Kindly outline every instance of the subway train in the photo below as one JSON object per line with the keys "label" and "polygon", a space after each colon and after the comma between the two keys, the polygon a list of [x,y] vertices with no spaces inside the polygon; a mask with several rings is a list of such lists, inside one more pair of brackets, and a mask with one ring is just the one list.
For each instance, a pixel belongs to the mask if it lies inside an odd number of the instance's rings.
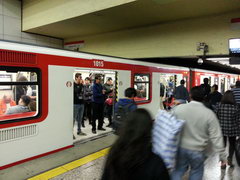
{"label": "subway train", "polygon": [[[220,91],[224,92],[239,78],[239,74],[230,74],[199,69],[192,69],[181,67],[151,63],[121,58],[69,51],[36,46],[3,41],[0,41],[0,108],[0,169],[4,169],[26,161],[30,160],[62,150],[73,147],[73,81],[75,73],[82,73],[83,78],[89,76],[93,78],[96,74],[102,75],[104,81],[110,77],[114,80],[116,102],[120,98],[124,97],[124,90],[129,87],[133,87],[137,89],[137,96],[135,100],[139,107],[146,108],[154,115],[159,110],[161,101],[160,94],[160,86],[163,85],[166,91],[179,85],[183,78],[186,82],[186,88],[202,84],[204,78],[208,78],[211,85],[218,84]],[[5,114],[6,108],[17,104],[20,96],[24,94],[28,95],[34,99],[35,103],[35,109],[29,112],[14,114]],[[167,92],[162,95],[166,96]]]}

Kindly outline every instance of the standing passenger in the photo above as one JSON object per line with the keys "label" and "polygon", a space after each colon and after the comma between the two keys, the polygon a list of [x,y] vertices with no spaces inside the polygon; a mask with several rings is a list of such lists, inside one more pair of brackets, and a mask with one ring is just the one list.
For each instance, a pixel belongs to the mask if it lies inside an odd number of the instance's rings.
{"label": "standing passenger", "polygon": [[185,104],[188,100],[189,102],[189,94],[187,90],[184,86],[185,82],[186,81],[182,80],[180,82],[181,85],[177,87],[176,88],[174,92],[174,97],[176,100],[177,101],[182,104]]}
{"label": "standing passenger", "polygon": [[[240,125],[239,114],[239,110],[237,106],[232,92],[230,91],[226,91],[222,98],[221,103],[216,109],[216,113],[219,119],[221,128],[223,133],[224,139],[224,146],[226,147],[227,140],[229,140],[229,154],[227,160],[228,158],[228,165],[231,167],[233,167],[232,160],[235,148],[236,136],[240,136],[240,130],[239,123]],[[226,168],[226,164],[222,166],[223,169]]]}
{"label": "standing passenger", "polygon": [[232,91],[234,95],[235,100],[238,106],[239,104],[240,106],[240,81],[236,81],[236,87],[232,89]]}
{"label": "standing passenger", "polygon": [[[85,78],[84,93],[84,112],[85,118],[86,116],[89,120],[89,124],[92,124],[92,98],[93,92],[90,78],[88,77]],[[84,119],[82,120],[84,121]],[[84,124],[84,122],[82,123]]]}
{"label": "standing passenger", "polygon": [[218,93],[218,85],[215,84],[212,86],[213,92],[212,91],[209,95],[209,99],[210,109],[211,107],[214,111],[218,102],[219,103],[221,101],[222,95],[219,91]]}
{"label": "standing passenger", "polygon": [[103,85],[103,89],[106,90],[105,95],[105,105],[106,115],[109,121],[109,124],[106,126],[109,127],[112,125],[112,115],[113,107],[112,109],[113,105],[113,84],[111,76],[110,78],[108,78],[107,82]]}
{"label": "standing passenger", "polygon": [[76,120],[77,122],[78,127],[77,134],[80,135],[87,135],[81,131],[81,123],[84,111],[84,107],[83,94],[83,82],[82,78],[81,73],[77,73],[75,74],[74,89],[74,124]]}
{"label": "standing passenger", "polygon": [[208,78],[204,78],[203,82],[204,81],[203,85],[202,83],[201,86],[203,90],[205,98],[205,99],[208,98],[209,95],[211,91],[211,86],[208,84],[209,80]]}
{"label": "standing passenger", "polygon": [[144,109],[138,109],[133,112],[129,113],[127,118],[123,125],[124,127],[121,129],[119,137],[110,150],[105,166],[102,178],[102,180],[161,180],[170,180],[168,172],[161,158],[152,152],[152,132],[153,122],[151,117],[149,113]]}
{"label": "standing passenger", "polygon": [[203,103],[204,97],[204,93],[201,87],[192,87],[190,95],[191,99],[190,103],[177,106],[174,110],[174,113],[178,119],[185,120],[185,124],[182,131],[179,150],[177,156],[176,168],[173,172],[172,176],[172,180],[181,180],[183,176],[190,166],[190,180],[202,180],[203,175],[204,167],[205,156],[204,151],[206,148],[209,141],[211,141],[216,152],[220,153],[220,158],[223,166],[226,161],[226,157],[225,150],[223,143],[223,139],[219,123],[217,118],[215,114],[209,109],[205,107]]}
{"label": "standing passenger", "polygon": [[95,78],[95,82],[93,86],[93,112],[92,129],[92,133],[96,134],[96,119],[98,119],[98,130],[100,130],[104,131],[107,130],[102,127],[103,126],[104,110],[104,99],[106,90],[103,90],[103,88],[101,84],[101,76],[96,76]]}

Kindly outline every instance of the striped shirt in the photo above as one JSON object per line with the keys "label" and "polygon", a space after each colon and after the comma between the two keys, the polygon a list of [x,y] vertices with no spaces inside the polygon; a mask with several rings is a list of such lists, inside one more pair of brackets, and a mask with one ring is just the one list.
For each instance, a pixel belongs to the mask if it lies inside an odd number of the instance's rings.
{"label": "striped shirt", "polygon": [[240,88],[233,88],[232,91],[234,95],[236,103],[239,104],[240,104]]}

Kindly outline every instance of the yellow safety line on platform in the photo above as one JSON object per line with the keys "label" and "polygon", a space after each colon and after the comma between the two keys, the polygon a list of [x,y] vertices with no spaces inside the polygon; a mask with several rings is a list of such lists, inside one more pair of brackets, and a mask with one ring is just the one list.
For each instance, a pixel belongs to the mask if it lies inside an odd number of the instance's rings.
{"label": "yellow safety line on platform", "polygon": [[29,180],[47,180],[60,175],[69,171],[73,169],[81,166],[90,162],[106,155],[107,155],[110,148],[106,148],[102,150],[84,157],[78,160],[76,160],[67,164],[61,166],[48,171],[33,177],[28,179]]}

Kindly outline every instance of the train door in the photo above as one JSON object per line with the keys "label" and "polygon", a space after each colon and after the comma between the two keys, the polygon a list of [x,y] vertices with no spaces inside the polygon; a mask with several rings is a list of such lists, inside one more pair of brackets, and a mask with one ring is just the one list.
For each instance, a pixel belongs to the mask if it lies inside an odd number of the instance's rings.
{"label": "train door", "polygon": [[[108,128],[107,125],[111,122],[108,122],[109,118],[106,117],[112,117],[113,115],[113,111],[116,97],[117,85],[117,72],[113,71],[104,71],[106,70],[99,71],[99,70],[81,69],[75,69],[75,70],[73,74],[73,79],[75,79],[75,75],[78,73],[82,74],[81,75],[81,83],[85,86],[83,95],[79,98],[82,98],[84,103],[84,108],[83,115],[81,119],[79,119],[78,115],[82,113],[76,114],[75,113],[76,121],[74,121],[73,134],[74,141],[84,140],[88,140],[100,135],[110,132],[113,129],[109,126]],[[92,89],[95,79],[96,75],[101,77],[101,82],[102,86],[109,86],[112,91],[107,94],[105,94],[104,115],[104,121],[103,128],[107,130],[105,131],[97,131],[97,134],[93,134],[92,131],[92,119],[93,115],[92,100]],[[81,127],[81,132],[80,134],[79,127]],[[98,124],[98,120],[97,119],[96,124]],[[73,116],[74,118],[74,113]]]}
{"label": "train door", "polygon": [[219,91],[223,94],[225,91],[225,78],[224,77],[220,77],[219,80],[220,87],[219,85]]}
{"label": "train door", "polygon": [[183,79],[183,75],[181,74],[175,74],[165,73],[161,73],[160,76],[160,108],[162,109],[167,108],[166,105],[167,104],[169,104],[172,100],[174,91],[176,87],[180,85],[180,81]]}
{"label": "train door", "polygon": [[214,84],[218,85],[219,83],[219,78],[218,77],[214,77]]}
{"label": "train door", "polygon": [[225,91],[230,90],[231,83],[230,82],[230,77],[227,77],[225,78],[226,80],[225,90],[227,90]]}

